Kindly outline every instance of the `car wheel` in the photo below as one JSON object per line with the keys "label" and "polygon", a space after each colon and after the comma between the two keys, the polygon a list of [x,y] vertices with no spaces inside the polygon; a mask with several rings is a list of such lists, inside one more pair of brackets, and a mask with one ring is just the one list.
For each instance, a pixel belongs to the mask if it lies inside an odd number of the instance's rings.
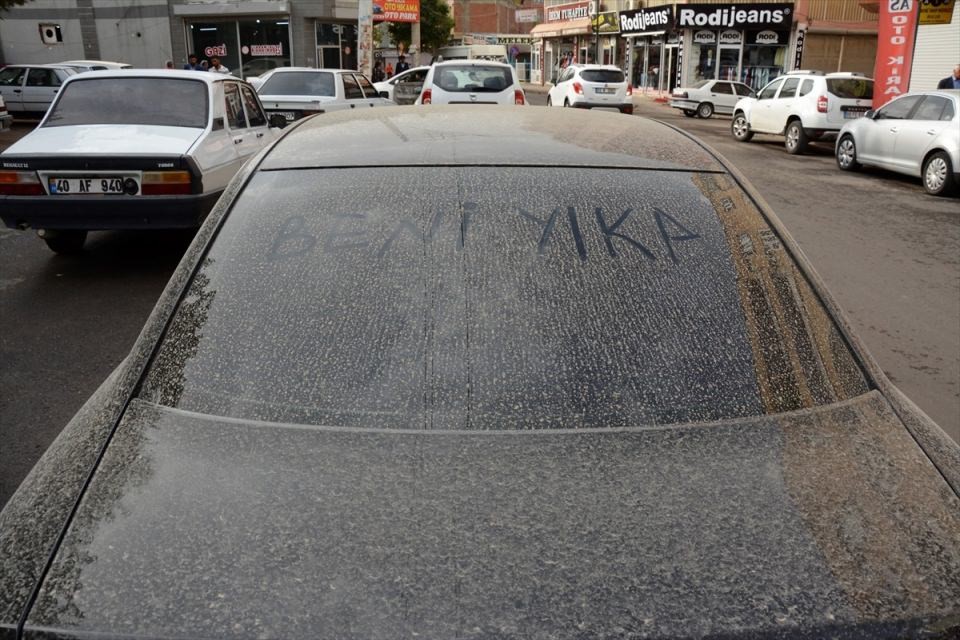
{"label": "car wheel", "polygon": [[731,131],[733,136],[737,141],[744,142],[749,142],[753,136],[753,132],[750,131],[748,123],[743,113],[736,113],[731,124]]}
{"label": "car wheel", "polygon": [[695,110],[687,109],[683,109],[682,111],[685,116],[691,118],[696,116],[696,112]]}
{"label": "car wheel", "polygon": [[619,110],[621,114],[632,115],[634,111],[634,109],[633,105],[626,105],[620,107]]}
{"label": "car wheel", "polygon": [[550,96],[548,95],[546,106],[551,107],[553,106],[552,100]]}
{"label": "car wheel", "polygon": [[846,171],[853,171],[859,169],[861,165],[857,160],[856,155],[856,146],[852,135],[845,135],[839,142],[836,149],[836,159],[839,169]]}
{"label": "car wheel", "polygon": [[957,185],[949,157],[944,151],[937,151],[928,158],[924,164],[922,173],[925,190],[931,195],[940,196],[946,196],[952,194],[955,190]]}
{"label": "car wheel", "polygon": [[696,113],[700,118],[707,119],[711,117],[714,112],[714,108],[712,104],[708,103],[702,103],[697,107]]}
{"label": "car wheel", "polygon": [[571,106],[570,105],[569,99],[565,99],[563,105],[563,107],[567,108]]}
{"label": "car wheel", "polygon": [[801,121],[797,120],[793,120],[787,125],[785,139],[785,146],[788,153],[796,155],[804,152],[808,144],[809,140],[807,135],[803,128]]}
{"label": "car wheel", "polygon": [[81,252],[87,236],[87,231],[83,230],[59,230],[55,231],[46,232],[43,238],[49,249],[58,254],[67,255]]}

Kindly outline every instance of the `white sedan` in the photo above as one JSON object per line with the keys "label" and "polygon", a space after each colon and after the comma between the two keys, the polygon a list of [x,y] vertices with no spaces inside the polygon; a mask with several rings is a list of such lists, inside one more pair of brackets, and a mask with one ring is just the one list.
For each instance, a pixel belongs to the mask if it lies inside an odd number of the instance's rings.
{"label": "white sedan", "polygon": [[250,82],[254,85],[268,114],[282,116],[288,123],[309,115],[347,109],[376,107],[394,105],[392,101],[382,97],[367,77],[358,71],[343,69],[318,69],[303,67],[280,67],[257,78],[251,78]]}
{"label": "white sedan", "polygon": [[89,71],[70,78],[38,127],[0,154],[0,216],[7,227],[21,229],[34,228],[54,252],[69,253],[82,249],[88,230],[198,227],[243,163],[277,137],[280,130],[271,128],[253,87],[235,77],[192,71],[151,70]]}
{"label": "white sedan", "polygon": [[844,125],[838,136],[835,151],[837,163],[840,169],[848,171],[856,170],[862,165],[869,165],[912,176],[922,178],[926,191],[932,195],[948,195],[955,192],[960,181],[960,89],[908,93],[895,99],[876,111],[868,111],[866,115]]}
{"label": "white sedan", "polygon": [[670,106],[681,110],[688,117],[710,118],[714,113],[729,115],[733,113],[733,109],[739,99],[746,97],[756,97],[753,89],[743,83],[724,80],[703,80],[690,87],[677,88],[671,93]]}
{"label": "white sedan", "polygon": [[411,104],[416,101],[430,67],[426,65],[409,69],[388,79],[374,84],[381,97],[391,100],[399,104]]}

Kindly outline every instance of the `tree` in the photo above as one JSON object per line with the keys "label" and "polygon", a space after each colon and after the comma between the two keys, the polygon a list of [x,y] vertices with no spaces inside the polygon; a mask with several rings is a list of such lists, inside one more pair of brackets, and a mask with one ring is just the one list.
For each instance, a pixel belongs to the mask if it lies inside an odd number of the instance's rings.
{"label": "tree", "polygon": [[[421,51],[428,51],[435,56],[440,47],[445,46],[448,42],[455,23],[445,0],[420,0],[421,34]],[[388,28],[391,38],[398,46],[402,45],[405,50],[409,49],[411,41],[411,23],[390,23]]]}
{"label": "tree", "polygon": [[[0,0],[0,12],[5,11],[11,8],[11,7],[24,5],[29,0]],[[0,15],[0,19],[2,19],[2,15]]]}

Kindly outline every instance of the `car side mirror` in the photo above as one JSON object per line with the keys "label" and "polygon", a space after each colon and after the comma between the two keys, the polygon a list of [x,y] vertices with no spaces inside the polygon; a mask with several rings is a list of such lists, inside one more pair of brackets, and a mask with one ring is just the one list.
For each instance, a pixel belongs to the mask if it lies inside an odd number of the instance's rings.
{"label": "car side mirror", "polygon": [[379,97],[386,99],[389,99],[389,93],[386,91],[380,91],[379,93]]}
{"label": "car side mirror", "polygon": [[553,76],[550,82],[555,85],[557,82],[558,78],[557,76]]}
{"label": "car side mirror", "polygon": [[280,114],[272,114],[269,119],[269,123],[271,127],[283,129],[288,123],[286,117]]}
{"label": "car side mirror", "polygon": [[212,124],[211,130],[216,131],[224,129],[224,117],[217,117],[213,119]]}
{"label": "car side mirror", "polygon": [[876,111],[871,109],[866,112],[865,111],[864,117],[870,119],[879,119],[879,113]]}

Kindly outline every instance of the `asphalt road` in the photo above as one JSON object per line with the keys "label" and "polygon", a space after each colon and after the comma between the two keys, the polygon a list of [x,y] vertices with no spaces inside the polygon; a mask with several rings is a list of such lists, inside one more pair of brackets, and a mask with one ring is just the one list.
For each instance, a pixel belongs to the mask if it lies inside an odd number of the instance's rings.
{"label": "asphalt road", "polygon": [[[660,104],[641,100],[637,113],[671,122],[702,138],[741,169],[777,211],[848,314],[866,344],[893,380],[949,433],[960,441],[960,201],[927,197],[919,182],[883,172],[844,174],[835,169],[829,145],[802,157],[787,156],[779,139],[758,137],[752,144],[739,144],[729,138],[729,119],[692,120]],[[54,256],[33,233],[0,229],[0,505],[4,504],[24,476],[78,408],[128,352],[155,301],[189,243],[189,232],[102,232],[90,234],[85,253],[76,257]],[[0,135],[0,148],[4,148],[30,128],[19,126]],[[545,96],[529,93],[532,104],[545,104]]]}

